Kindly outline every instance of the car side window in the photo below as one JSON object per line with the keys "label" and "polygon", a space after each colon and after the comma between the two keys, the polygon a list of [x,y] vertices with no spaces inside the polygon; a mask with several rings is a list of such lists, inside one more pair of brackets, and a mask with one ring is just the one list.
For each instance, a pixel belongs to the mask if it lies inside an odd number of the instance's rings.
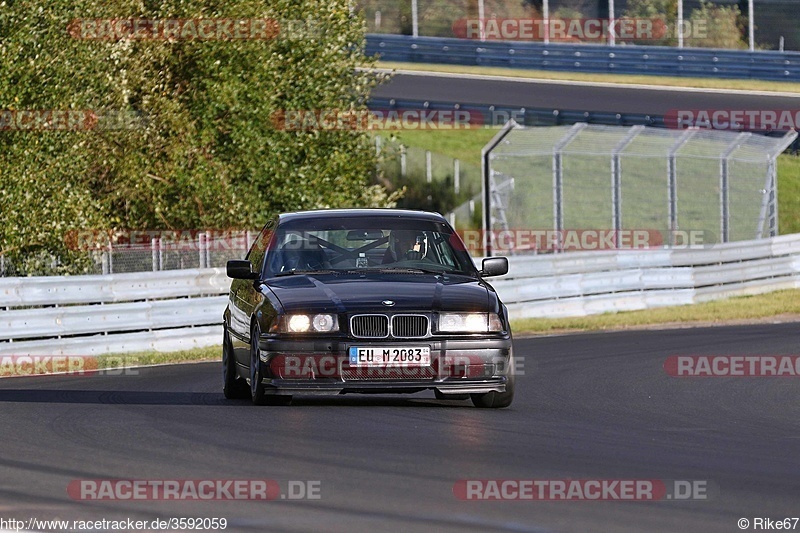
{"label": "car side window", "polygon": [[252,245],[245,258],[246,259],[250,260],[253,271],[261,272],[263,267],[265,255],[276,225],[276,220],[272,219],[265,225]]}

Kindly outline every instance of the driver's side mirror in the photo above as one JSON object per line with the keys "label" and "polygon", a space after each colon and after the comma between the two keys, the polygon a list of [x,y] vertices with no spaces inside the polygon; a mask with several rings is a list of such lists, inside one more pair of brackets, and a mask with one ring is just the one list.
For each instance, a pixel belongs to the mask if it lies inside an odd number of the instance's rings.
{"label": "driver's side mirror", "polygon": [[506,257],[483,258],[482,265],[481,276],[486,277],[499,276],[507,274],[509,269],[508,260]]}
{"label": "driver's side mirror", "polygon": [[259,273],[251,271],[251,264],[249,260],[240,260],[229,260],[226,265],[226,270],[227,276],[234,279],[255,280],[260,277]]}

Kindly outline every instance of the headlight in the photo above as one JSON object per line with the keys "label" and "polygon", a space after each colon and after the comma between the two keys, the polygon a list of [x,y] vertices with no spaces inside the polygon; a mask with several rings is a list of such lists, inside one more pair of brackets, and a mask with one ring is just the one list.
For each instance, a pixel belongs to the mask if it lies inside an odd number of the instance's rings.
{"label": "headlight", "polygon": [[439,315],[438,331],[445,332],[480,333],[502,331],[502,324],[499,317],[496,313],[448,313]]}
{"label": "headlight", "polygon": [[285,333],[304,333],[313,332],[324,333],[339,331],[337,315],[333,314],[289,314],[281,318],[279,331]]}

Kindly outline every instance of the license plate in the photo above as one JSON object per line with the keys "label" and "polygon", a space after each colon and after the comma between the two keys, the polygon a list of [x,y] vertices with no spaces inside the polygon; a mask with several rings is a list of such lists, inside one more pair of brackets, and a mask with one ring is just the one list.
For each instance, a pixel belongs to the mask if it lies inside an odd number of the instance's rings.
{"label": "license plate", "polygon": [[416,366],[430,366],[431,362],[430,347],[426,346],[412,347],[350,347],[349,352],[349,362],[351,366],[363,367],[378,366],[397,366],[401,367]]}

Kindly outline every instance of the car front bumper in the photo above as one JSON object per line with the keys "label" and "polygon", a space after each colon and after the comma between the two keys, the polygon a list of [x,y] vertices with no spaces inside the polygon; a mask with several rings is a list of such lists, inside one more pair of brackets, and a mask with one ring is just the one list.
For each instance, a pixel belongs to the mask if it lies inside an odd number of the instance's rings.
{"label": "car front bumper", "polygon": [[[511,337],[494,337],[490,338],[431,338],[400,342],[392,342],[334,339],[291,339],[261,338],[259,356],[264,368],[264,384],[267,394],[322,394],[412,392],[435,389],[444,394],[480,394],[490,392],[505,392],[513,364]],[[430,346],[431,362],[429,366],[362,368],[350,366],[348,354],[351,347],[388,346]]]}

